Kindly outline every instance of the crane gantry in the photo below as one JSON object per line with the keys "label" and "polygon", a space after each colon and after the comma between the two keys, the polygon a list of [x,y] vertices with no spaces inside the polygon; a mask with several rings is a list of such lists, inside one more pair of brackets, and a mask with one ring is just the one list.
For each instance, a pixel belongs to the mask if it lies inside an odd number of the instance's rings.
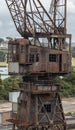
{"label": "crane gantry", "polygon": [[[51,34],[51,30],[52,28],[52,33],[60,34],[61,32],[65,33],[66,27],[66,0],[54,0],[51,2],[50,11],[46,10],[44,6],[40,1],[41,0],[36,0],[36,3],[35,0],[24,0],[26,1],[20,0],[5,0],[9,9],[10,12],[13,20],[15,24],[17,31],[24,37],[34,37],[34,33],[35,35],[35,37],[46,37],[50,35]],[[63,29],[64,31],[61,30]]]}

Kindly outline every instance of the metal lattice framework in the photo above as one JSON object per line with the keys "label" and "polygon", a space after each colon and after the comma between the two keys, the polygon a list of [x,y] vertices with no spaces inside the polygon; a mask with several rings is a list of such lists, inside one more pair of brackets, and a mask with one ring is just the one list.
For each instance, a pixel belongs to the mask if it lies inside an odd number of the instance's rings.
{"label": "metal lattice framework", "polygon": [[67,6],[67,1],[65,0],[52,0],[50,8],[51,18],[53,19],[54,23],[56,26],[57,28],[58,26],[59,31],[63,33],[64,34],[66,34],[66,12],[67,8],[66,4]]}
{"label": "metal lattice framework", "polygon": [[[31,37],[36,37],[34,38],[43,37],[50,37],[50,34],[61,34],[63,32],[62,30],[63,26],[65,31],[66,26],[65,21],[66,21],[65,17],[66,13],[66,0],[52,0],[50,10],[50,12],[47,11],[44,6],[41,2],[40,0],[35,0],[37,1],[33,0],[5,0],[9,9],[10,12],[13,20],[17,29],[17,30],[22,36],[26,38]],[[65,27],[64,25],[65,23]]]}

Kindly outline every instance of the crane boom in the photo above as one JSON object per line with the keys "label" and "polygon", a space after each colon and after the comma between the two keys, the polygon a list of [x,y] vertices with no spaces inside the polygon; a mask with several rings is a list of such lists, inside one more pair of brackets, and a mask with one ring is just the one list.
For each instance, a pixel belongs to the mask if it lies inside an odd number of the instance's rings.
{"label": "crane boom", "polygon": [[61,33],[66,34],[66,12],[67,6],[66,8],[67,2],[66,0],[52,0],[51,2],[50,9],[51,17],[53,20],[55,25],[56,25],[60,32],[63,32]]}
{"label": "crane boom", "polygon": [[10,12],[13,20],[17,29],[17,30],[22,36],[26,38],[31,37],[50,37],[50,34],[54,33],[58,34],[59,32],[59,31],[53,20],[50,15],[46,10],[43,5],[39,0],[36,0],[36,3],[35,0],[24,0],[26,1],[20,0],[5,0],[9,9]]}

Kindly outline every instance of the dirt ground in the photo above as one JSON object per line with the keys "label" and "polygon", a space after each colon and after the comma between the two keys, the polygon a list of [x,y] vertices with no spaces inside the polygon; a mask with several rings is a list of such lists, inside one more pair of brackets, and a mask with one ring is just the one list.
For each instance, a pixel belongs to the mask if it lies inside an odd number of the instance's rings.
{"label": "dirt ground", "polygon": [[62,101],[64,112],[65,113],[72,112],[70,113],[75,113],[75,97],[71,98],[63,98]]}

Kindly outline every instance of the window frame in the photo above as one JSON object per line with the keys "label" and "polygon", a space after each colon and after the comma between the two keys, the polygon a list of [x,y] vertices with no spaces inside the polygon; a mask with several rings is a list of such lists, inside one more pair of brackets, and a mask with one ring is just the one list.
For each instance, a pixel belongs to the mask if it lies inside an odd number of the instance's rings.
{"label": "window frame", "polygon": [[49,54],[49,62],[57,62],[57,54]]}

